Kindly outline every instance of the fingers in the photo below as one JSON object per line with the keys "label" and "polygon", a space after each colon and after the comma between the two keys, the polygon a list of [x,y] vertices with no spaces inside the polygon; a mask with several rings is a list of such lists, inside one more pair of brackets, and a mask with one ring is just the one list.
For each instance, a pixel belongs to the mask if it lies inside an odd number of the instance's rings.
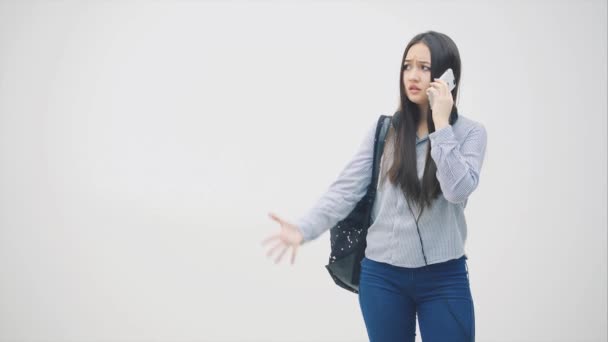
{"label": "fingers", "polygon": [[449,92],[449,88],[447,82],[446,82],[443,80],[439,79],[435,79],[435,81],[430,83],[430,85],[438,90],[440,94],[445,95],[447,95]]}
{"label": "fingers", "polygon": [[[279,248],[283,247],[282,249],[275,259],[275,263],[279,263],[289,248],[289,247],[293,247],[291,255],[291,262],[292,266],[295,262],[295,258],[297,253],[298,245],[291,245],[285,242],[281,238],[281,234],[276,234],[267,238],[262,241],[262,246],[272,241],[279,239],[280,241],[277,243],[266,253],[267,257],[271,257]],[[271,219],[282,225],[288,224],[282,219],[275,214],[271,212],[268,214]]]}
{"label": "fingers", "polygon": [[282,225],[285,222],[275,214],[273,213],[269,213],[269,217],[277,222]]}
{"label": "fingers", "polygon": [[284,242],[279,242],[269,250],[266,254],[267,257],[270,257],[274,252],[276,250],[285,244],[282,243]]}
{"label": "fingers", "polygon": [[280,238],[280,234],[276,234],[274,235],[269,237],[265,239],[260,243],[263,245],[264,245],[273,240],[278,239]]}
{"label": "fingers", "polygon": [[285,246],[279,255],[276,257],[275,262],[276,263],[277,263],[281,260],[283,256],[287,251],[289,247],[287,246]]}
{"label": "fingers", "polygon": [[438,94],[442,94],[443,92],[443,85],[437,81],[433,82],[432,82],[428,85],[430,85],[430,89],[437,91]]}
{"label": "fingers", "polygon": [[[281,252],[275,259],[275,263],[279,263],[282,258],[289,248],[289,247],[290,246],[286,245]],[[295,262],[295,257],[297,253],[297,247],[293,246],[295,247],[292,248],[291,259],[290,263],[293,265]]]}
{"label": "fingers", "polygon": [[429,87],[426,91],[428,99],[432,106],[433,103],[432,103],[437,96],[438,92],[438,90],[432,87]]}
{"label": "fingers", "polygon": [[298,246],[297,245],[293,247],[291,257],[291,264],[293,265],[295,262],[295,257],[297,253]]}

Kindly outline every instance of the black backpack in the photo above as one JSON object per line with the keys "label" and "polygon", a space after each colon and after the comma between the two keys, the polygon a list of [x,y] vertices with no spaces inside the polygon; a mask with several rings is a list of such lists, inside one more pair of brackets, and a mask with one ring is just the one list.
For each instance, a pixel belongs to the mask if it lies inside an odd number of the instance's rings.
{"label": "black backpack", "polygon": [[331,252],[328,265],[325,266],[337,285],[354,293],[358,293],[361,267],[360,263],[365,254],[367,230],[371,224],[371,213],[376,193],[381,157],[383,152],[386,137],[392,117],[391,116],[381,115],[378,120],[375,133],[372,178],[366,193],[347,217],[336,224],[330,231]]}

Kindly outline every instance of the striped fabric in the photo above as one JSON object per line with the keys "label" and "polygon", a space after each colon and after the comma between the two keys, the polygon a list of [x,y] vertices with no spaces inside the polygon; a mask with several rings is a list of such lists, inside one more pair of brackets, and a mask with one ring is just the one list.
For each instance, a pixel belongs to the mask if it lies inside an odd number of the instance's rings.
{"label": "striped fabric", "polygon": [[[403,192],[385,177],[392,160],[394,145],[394,130],[390,129],[381,161],[380,178],[378,189],[372,212],[373,223],[368,230],[366,257],[373,260],[403,267],[419,267],[458,258],[465,254],[464,248],[467,235],[467,228],[464,212],[469,196],[477,187],[486,149],[487,135],[483,125],[459,114],[458,121],[416,140],[417,163],[418,177],[422,178],[429,141],[431,148],[431,155],[437,166],[437,175],[442,191],[431,208],[425,208],[418,222],[418,229]],[[377,118],[375,118],[357,152],[335,180],[307,213],[293,222],[303,234],[305,243],[318,237],[348,215],[363,196],[371,180],[374,138]],[[410,200],[411,211],[418,217],[420,209]]]}

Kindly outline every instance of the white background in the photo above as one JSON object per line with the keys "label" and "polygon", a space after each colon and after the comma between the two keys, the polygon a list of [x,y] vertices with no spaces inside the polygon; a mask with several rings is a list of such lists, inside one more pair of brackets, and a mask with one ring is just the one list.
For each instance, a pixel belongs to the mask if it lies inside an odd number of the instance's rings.
{"label": "white background", "polygon": [[267,215],[270,210],[291,221],[304,213],[327,188],[355,152],[367,128],[381,114],[392,115],[397,106],[399,65],[404,47],[415,34],[431,29],[448,34],[458,44],[464,68],[458,105],[462,114],[487,126],[488,146],[478,189],[470,197],[466,212],[469,234],[466,247],[475,311],[477,341],[605,341],[607,337],[607,2],[589,1],[512,1],[506,2],[390,1],[0,1],[0,341],[366,341],[367,336],[356,296],[335,286],[324,268],[329,254],[329,233],[301,249],[294,266],[267,259],[260,242],[279,228]]}

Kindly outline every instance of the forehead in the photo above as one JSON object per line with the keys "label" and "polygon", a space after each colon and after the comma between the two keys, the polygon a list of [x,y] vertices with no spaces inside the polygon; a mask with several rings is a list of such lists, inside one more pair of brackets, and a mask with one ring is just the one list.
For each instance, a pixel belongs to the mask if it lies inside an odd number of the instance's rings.
{"label": "forehead", "polygon": [[408,51],[405,59],[408,60],[413,60],[429,62],[430,63],[431,58],[430,51],[426,45],[422,43],[417,43],[413,45],[412,45]]}

